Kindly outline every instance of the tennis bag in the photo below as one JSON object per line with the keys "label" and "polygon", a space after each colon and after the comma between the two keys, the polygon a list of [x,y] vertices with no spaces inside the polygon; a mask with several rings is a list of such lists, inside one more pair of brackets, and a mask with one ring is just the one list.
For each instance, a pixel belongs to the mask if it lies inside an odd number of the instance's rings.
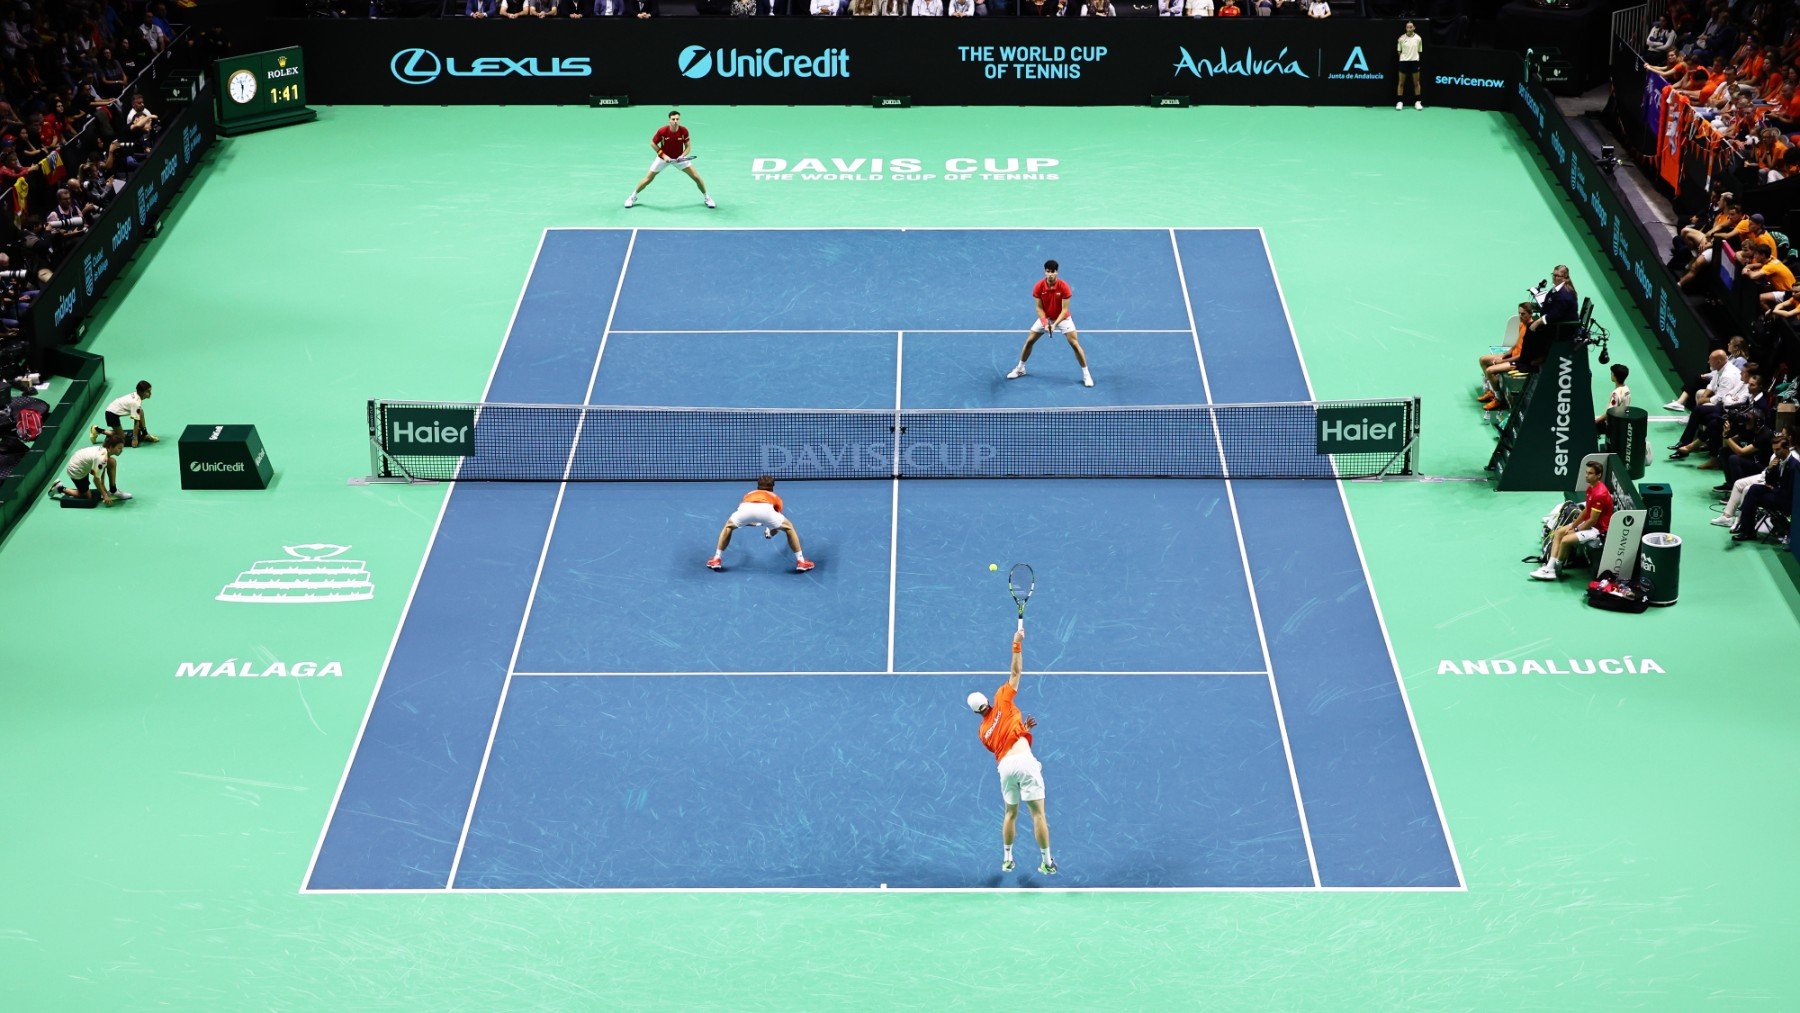
{"label": "tennis bag", "polygon": [[1543,563],[1550,557],[1552,533],[1562,526],[1575,523],[1584,508],[1584,503],[1573,501],[1564,501],[1556,508],[1542,518],[1542,529],[1540,535],[1540,548],[1536,555],[1522,558],[1521,562]]}
{"label": "tennis bag", "polygon": [[1588,586],[1586,602],[1589,606],[1605,610],[1636,614],[1645,612],[1649,606],[1648,595],[1650,590],[1648,580],[1639,578],[1620,582],[1612,571],[1604,571]]}

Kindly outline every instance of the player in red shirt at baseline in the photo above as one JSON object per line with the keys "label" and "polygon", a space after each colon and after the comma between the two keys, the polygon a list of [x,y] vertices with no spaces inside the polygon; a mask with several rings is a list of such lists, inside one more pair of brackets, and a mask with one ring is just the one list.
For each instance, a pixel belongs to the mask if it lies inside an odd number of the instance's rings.
{"label": "player in red shirt at baseline", "polygon": [[704,181],[692,167],[691,140],[688,130],[681,125],[679,111],[670,111],[667,124],[655,132],[650,143],[655,155],[646,175],[624,202],[624,207],[630,208],[635,205],[638,196],[665,167],[674,165],[691,177],[700,190],[706,207],[713,208],[717,206],[708,193]]}
{"label": "player in red shirt at baseline", "polygon": [[1022,622],[1013,640],[1010,676],[1007,683],[997,689],[992,702],[977,691],[966,698],[969,708],[982,718],[979,733],[983,745],[996,756],[1005,807],[1003,826],[1003,872],[1015,869],[1013,852],[1018,806],[1022,799],[1030,810],[1034,826],[1034,836],[1042,854],[1038,872],[1054,876],[1058,870],[1051,853],[1049,828],[1044,806],[1045,788],[1041,764],[1033,754],[1031,729],[1037,724],[1034,717],[1020,714],[1015,699],[1021,677],[1023,626]]}
{"label": "player in red shirt at baseline", "polygon": [[813,570],[815,563],[805,558],[797,531],[782,512],[783,504],[781,498],[773,492],[775,480],[772,476],[764,475],[758,479],[757,488],[746,494],[738,508],[726,522],[719,535],[716,552],[705,564],[714,571],[723,571],[723,554],[730,542],[735,528],[747,526],[763,526],[765,539],[771,538],[778,532],[786,532],[789,547],[795,552],[797,573]]}
{"label": "player in red shirt at baseline", "polygon": [[1015,379],[1025,375],[1027,371],[1026,364],[1036,340],[1048,330],[1054,330],[1065,335],[1081,368],[1083,386],[1090,387],[1095,386],[1067,304],[1072,298],[1072,290],[1068,284],[1060,279],[1058,262],[1052,259],[1044,262],[1045,277],[1034,286],[1032,292],[1036,305],[1037,317],[1029,332],[1016,366],[1006,374],[1006,379]]}
{"label": "player in red shirt at baseline", "polygon": [[1559,580],[1569,550],[1578,543],[1597,549],[1602,545],[1614,510],[1614,498],[1604,483],[1602,465],[1596,461],[1588,461],[1584,472],[1587,484],[1584,510],[1573,524],[1561,526],[1553,533],[1550,554],[1539,569],[1530,573],[1529,578],[1539,580]]}

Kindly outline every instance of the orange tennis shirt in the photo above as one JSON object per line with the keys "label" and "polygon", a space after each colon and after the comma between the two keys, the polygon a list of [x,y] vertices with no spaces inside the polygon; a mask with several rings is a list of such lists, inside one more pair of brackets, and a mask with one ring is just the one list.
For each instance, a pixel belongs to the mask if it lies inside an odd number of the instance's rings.
{"label": "orange tennis shirt", "polygon": [[1022,737],[1028,743],[1033,741],[1030,733],[1025,727],[1022,715],[1015,703],[1016,689],[1008,682],[996,690],[988,712],[980,725],[980,735],[983,745],[995,755],[997,762],[1003,758]]}
{"label": "orange tennis shirt", "polygon": [[771,491],[756,489],[746,494],[743,498],[743,502],[765,503],[771,505],[775,511],[779,513],[784,512],[781,498]]}

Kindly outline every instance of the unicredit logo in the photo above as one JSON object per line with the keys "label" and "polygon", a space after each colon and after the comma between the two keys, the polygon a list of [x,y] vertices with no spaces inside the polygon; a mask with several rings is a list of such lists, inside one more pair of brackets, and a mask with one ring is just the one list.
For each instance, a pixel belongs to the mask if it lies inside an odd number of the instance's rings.
{"label": "unicredit logo", "polygon": [[242,462],[227,463],[223,462],[205,462],[195,461],[190,463],[190,471],[198,473],[203,472],[242,472],[246,471],[246,465]]}
{"label": "unicredit logo", "polygon": [[692,45],[682,50],[678,57],[678,70],[685,78],[698,79],[713,75],[724,78],[764,77],[775,78],[847,78],[851,77],[848,51],[840,48],[827,49],[815,56],[789,54],[780,47],[743,52],[734,48],[709,51],[704,46]]}
{"label": "unicredit logo", "polygon": [[409,48],[398,51],[391,60],[390,69],[396,79],[408,85],[423,85],[431,83],[444,74],[456,77],[503,77],[513,75],[525,77],[586,77],[592,74],[591,60],[586,57],[551,58],[546,61],[538,58],[480,57],[460,65],[455,58],[444,59],[425,48]]}

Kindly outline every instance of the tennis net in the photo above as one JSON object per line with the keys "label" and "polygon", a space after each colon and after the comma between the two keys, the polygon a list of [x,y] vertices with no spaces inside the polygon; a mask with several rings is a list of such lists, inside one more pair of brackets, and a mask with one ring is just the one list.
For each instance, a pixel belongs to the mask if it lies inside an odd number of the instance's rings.
{"label": "tennis net", "polygon": [[508,481],[749,481],[765,473],[783,480],[913,478],[1352,478],[1413,474],[1416,467],[1420,400],[1410,399],[1174,406],[862,410],[584,406],[370,400],[367,408],[373,477],[378,479]]}

